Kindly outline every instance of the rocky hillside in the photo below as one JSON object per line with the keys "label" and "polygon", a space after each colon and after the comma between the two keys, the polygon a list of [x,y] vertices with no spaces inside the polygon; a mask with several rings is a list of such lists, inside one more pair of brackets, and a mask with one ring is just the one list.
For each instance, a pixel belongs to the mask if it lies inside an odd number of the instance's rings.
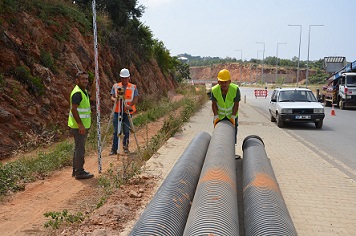
{"label": "rocky hillside", "polygon": [[[229,70],[232,77],[232,81],[247,82],[252,83],[257,82],[261,80],[262,69],[261,65],[251,64],[228,63],[224,64],[218,64],[210,66],[198,67],[190,67],[190,77],[195,80],[215,80],[219,71],[224,68]],[[278,77],[283,77],[286,83],[295,83],[297,76],[297,69],[278,68]],[[270,83],[274,83],[276,78],[276,71],[275,67],[269,67],[265,66],[263,71],[264,75],[264,81]],[[301,81],[305,79],[305,69],[300,70],[300,79]],[[310,71],[311,75],[315,73],[314,71]]]}
{"label": "rocky hillside", "polygon": [[[69,95],[74,85],[74,78],[77,68],[88,71],[92,76],[94,72],[94,51],[92,30],[62,15],[57,15],[46,21],[39,19],[40,12],[30,13],[22,12],[13,14],[0,11],[0,131],[1,135],[0,144],[0,159],[4,159],[18,149],[29,149],[36,146],[40,142],[51,142],[65,137],[68,133],[67,122],[69,107]],[[170,90],[175,88],[177,84],[169,75],[162,74],[155,60],[139,60],[139,56],[129,49],[131,45],[112,46],[109,41],[99,44],[99,62],[101,114],[106,115],[111,112],[112,104],[109,99],[110,89],[115,82],[120,70],[124,67],[128,68],[131,73],[132,82],[137,84],[142,100],[145,96],[163,96]],[[95,98],[95,81],[91,75],[91,85],[89,89]],[[101,28],[99,24],[98,28],[99,36]]]}

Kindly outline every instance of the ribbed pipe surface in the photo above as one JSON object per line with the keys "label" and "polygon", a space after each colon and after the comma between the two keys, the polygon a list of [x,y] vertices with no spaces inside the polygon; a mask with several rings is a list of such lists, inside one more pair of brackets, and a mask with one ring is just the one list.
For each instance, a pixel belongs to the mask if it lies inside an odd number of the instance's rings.
{"label": "ribbed pipe surface", "polygon": [[139,236],[146,235],[175,235],[179,236],[183,234],[183,232],[194,195],[194,194],[204,161],[211,137],[209,133],[203,132],[195,137],[178,160],[144,211],[132,230],[130,234]]}
{"label": "ribbed pipe surface", "polygon": [[224,236],[235,235],[239,235],[238,209],[237,198],[236,169],[234,145],[234,128],[229,121],[220,121],[216,126],[213,132],[199,180],[194,198],[183,235],[219,235]]}
{"label": "ribbed pipe surface", "polygon": [[276,179],[270,162],[265,151],[264,144],[261,138],[252,134],[244,139],[242,148],[243,150],[243,190],[245,233],[246,236],[271,236],[269,235],[278,236],[298,235],[296,231],[284,201],[283,197]]}

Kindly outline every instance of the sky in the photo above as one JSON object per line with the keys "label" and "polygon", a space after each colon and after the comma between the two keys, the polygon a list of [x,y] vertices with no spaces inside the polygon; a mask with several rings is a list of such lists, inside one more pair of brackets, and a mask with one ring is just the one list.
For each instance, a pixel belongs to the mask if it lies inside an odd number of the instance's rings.
{"label": "sky", "polygon": [[[339,56],[345,57],[348,62],[356,61],[356,0],[213,0],[138,0],[138,4],[146,7],[145,11],[140,20],[151,29],[155,39],[162,41],[173,57],[185,53],[195,56],[208,57],[233,58],[247,60],[258,58],[278,56],[278,58],[287,59],[298,58],[300,45],[300,60],[304,61],[308,60],[308,50],[310,61],[322,59],[326,57]],[[287,26],[289,25],[302,25],[300,26]]]}

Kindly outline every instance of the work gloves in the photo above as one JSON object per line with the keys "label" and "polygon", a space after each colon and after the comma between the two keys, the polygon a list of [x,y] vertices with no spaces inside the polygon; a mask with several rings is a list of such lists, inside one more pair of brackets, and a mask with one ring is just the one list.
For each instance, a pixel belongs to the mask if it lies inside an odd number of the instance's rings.
{"label": "work gloves", "polygon": [[218,115],[214,116],[213,121],[214,127],[214,129],[216,125],[220,120]]}
{"label": "work gloves", "polygon": [[237,116],[233,115],[230,117],[230,121],[233,125],[234,127],[235,125],[235,121],[236,117]]}
{"label": "work gloves", "polygon": [[[214,129],[216,125],[220,120],[218,115],[214,116],[213,121],[214,127]],[[234,115],[232,115],[229,120],[232,124],[234,126],[235,126],[235,122],[236,116]]]}

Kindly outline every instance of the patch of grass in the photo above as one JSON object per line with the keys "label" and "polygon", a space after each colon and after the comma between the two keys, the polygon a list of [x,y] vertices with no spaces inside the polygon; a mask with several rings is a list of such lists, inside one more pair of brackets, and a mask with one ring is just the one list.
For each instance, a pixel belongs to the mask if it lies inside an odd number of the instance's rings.
{"label": "patch of grass", "polygon": [[45,228],[59,229],[63,224],[70,224],[79,223],[83,221],[84,221],[85,217],[84,213],[78,212],[75,214],[70,214],[66,209],[61,212],[48,212],[44,213],[44,216],[51,219],[44,224]]}
{"label": "patch of grass", "polygon": [[172,105],[172,110],[176,110],[177,108],[181,109],[178,116],[173,116],[171,115],[165,119],[164,123],[162,127],[159,131],[158,134],[151,138],[149,142],[141,150],[140,156],[139,160],[146,160],[150,159],[153,154],[171,137],[178,132],[179,132],[184,122],[188,121],[191,116],[207,101],[207,97],[204,91],[198,95],[200,96],[187,97],[175,103],[175,105]]}
{"label": "patch of grass", "polygon": [[43,179],[43,177],[47,176],[53,171],[72,164],[73,144],[66,142],[61,142],[51,153],[39,153],[37,157],[16,160],[16,161],[5,164],[0,164],[0,195],[5,195],[9,193],[24,190],[25,184],[31,182],[35,181],[37,179]]}

